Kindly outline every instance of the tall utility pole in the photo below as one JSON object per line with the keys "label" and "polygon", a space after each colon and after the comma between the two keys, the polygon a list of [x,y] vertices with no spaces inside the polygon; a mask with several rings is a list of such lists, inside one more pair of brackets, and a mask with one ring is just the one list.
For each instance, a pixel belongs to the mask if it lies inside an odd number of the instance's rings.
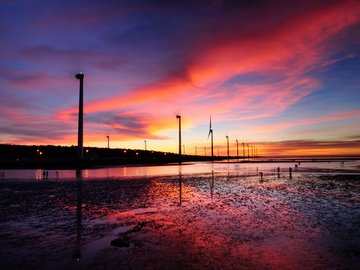
{"label": "tall utility pole", "polygon": [[179,130],[179,163],[181,163],[181,117],[180,115],[176,115],[177,120],[178,118]]}
{"label": "tall utility pole", "polygon": [[204,147],[204,152],[206,157],[206,147]]}
{"label": "tall utility pole", "polygon": [[250,144],[247,144],[247,148],[248,152],[247,150],[248,154],[248,160],[250,158],[249,145]]}
{"label": "tall utility pole", "polygon": [[195,155],[197,155],[197,147],[195,145]]}
{"label": "tall utility pole", "polygon": [[237,159],[239,157],[239,153],[238,144],[238,140],[236,140],[237,150]]}
{"label": "tall utility pole", "polygon": [[108,150],[110,148],[109,145],[109,136],[105,136],[107,137],[108,146]]}
{"label": "tall utility pole", "polygon": [[226,135],[227,143],[227,154],[229,160],[229,139],[228,135]]}
{"label": "tall utility pole", "polygon": [[80,160],[83,159],[83,84],[84,74],[80,72],[81,73],[76,74],[75,77],[76,79],[80,80],[79,102],[79,106],[78,123],[78,157]]}
{"label": "tall utility pole", "polygon": [[185,145],[183,145],[183,153],[185,156]]}
{"label": "tall utility pole", "polygon": [[245,143],[242,143],[243,149],[243,156],[245,159]]}
{"label": "tall utility pole", "polygon": [[145,152],[147,149],[147,142],[148,141],[144,140],[145,148]]}

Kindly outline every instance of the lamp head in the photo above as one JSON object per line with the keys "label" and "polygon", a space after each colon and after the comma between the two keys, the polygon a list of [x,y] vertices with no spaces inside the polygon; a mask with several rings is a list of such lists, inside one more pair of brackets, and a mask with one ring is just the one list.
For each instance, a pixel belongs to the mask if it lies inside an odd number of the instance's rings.
{"label": "lamp head", "polygon": [[77,74],[76,73],[75,78],[79,79],[83,79],[84,78],[84,74],[81,72]]}

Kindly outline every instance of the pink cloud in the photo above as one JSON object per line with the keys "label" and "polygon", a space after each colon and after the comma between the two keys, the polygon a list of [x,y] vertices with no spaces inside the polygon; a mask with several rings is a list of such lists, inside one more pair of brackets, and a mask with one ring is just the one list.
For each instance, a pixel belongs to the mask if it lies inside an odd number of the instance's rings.
{"label": "pink cloud", "polygon": [[329,115],[316,118],[307,119],[296,121],[288,122],[284,122],[272,125],[264,126],[263,126],[259,128],[255,128],[254,131],[259,132],[269,132],[283,130],[294,127],[311,125],[323,123],[328,122],[332,122],[347,119],[351,119],[351,118],[360,116],[360,110],[354,110],[352,111],[336,113]]}

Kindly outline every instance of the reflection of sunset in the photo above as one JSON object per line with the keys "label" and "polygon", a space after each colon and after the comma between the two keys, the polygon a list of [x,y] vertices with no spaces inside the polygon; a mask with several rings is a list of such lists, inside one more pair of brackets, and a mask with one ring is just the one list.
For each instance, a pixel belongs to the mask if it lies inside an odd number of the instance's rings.
{"label": "reflection of sunset", "polygon": [[[135,243],[140,242],[148,252],[143,259],[150,258],[161,260],[162,264],[166,265],[167,257],[171,257],[176,261],[186,259],[183,263],[187,266],[187,261],[195,260],[202,265],[206,265],[208,260],[217,269],[221,265],[227,269],[236,269],[239,265],[249,267],[276,269],[280,268],[297,269],[304,263],[302,258],[307,257],[306,268],[316,265],[319,253],[327,259],[329,255],[322,249],[323,230],[314,221],[314,217],[308,212],[299,211],[296,206],[303,201],[303,195],[309,199],[313,196],[312,190],[303,190],[301,195],[297,195],[298,190],[297,184],[289,186],[284,179],[277,180],[268,177],[264,183],[260,184],[256,178],[246,178],[242,179],[231,175],[227,176],[215,175],[213,200],[211,197],[211,177],[186,177],[182,184],[183,203],[178,205],[179,191],[178,177],[165,178],[154,178],[148,186],[133,200],[136,205],[143,203],[145,207],[116,211],[109,211],[107,218],[112,222],[119,222],[123,224],[136,224],[140,221],[145,223],[143,230],[138,234],[134,234],[130,237]],[[136,249],[132,252],[142,252]],[[158,252],[163,258],[158,258]]]}
{"label": "reflection of sunset", "polygon": [[[274,174],[274,164],[266,163],[260,168],[264,175],[262,181],[254,168],[246,168],[234,163],[236,170],[226,171],[227,163],[214,165],[220,172],[209,171],[201,174],[185,174],[187,165],[182,166],[181,175],[132,178],[110,178],[110,174],[98,179],[91,170],[86,170],[71,179],[53,179],[53,170],[49,175],[49,180],[20,180],[2,181],[3,195],[0,202],[8,207],[2,209],[3,220],[0,224],[3,236],[0,246],[3,253],[10,256],[0,255],[4,266],[14,265],[14,257],[17,261],[15,265],[23,268],[42,264],[50,268],[76,268],[100,265],[109,269],[144,269],[148,268],[173,269],[175,265],[182,269],[302,269],[341,267],[352,269],[358,264],[353,254],[359,239],[357,198],[359,190],[359,175],[345,173],[339,176],[338,166],[343,167],[338,161],[333,164],[323,164],[317,169],[313,167],[310,174],[295,170],[291,179],[286,171],[289,164],[282,164],[280,176]],[[19,247],[25,244],[29,250],[25,257]],[[338,173],[323,174],[326,168]],[[120,245],[111,244],[115,239]],[[78,261],[72,260],[74,253]],[[79,181],[81,174],[85,181]],[[46,250],[43,246],[52,246]]]}

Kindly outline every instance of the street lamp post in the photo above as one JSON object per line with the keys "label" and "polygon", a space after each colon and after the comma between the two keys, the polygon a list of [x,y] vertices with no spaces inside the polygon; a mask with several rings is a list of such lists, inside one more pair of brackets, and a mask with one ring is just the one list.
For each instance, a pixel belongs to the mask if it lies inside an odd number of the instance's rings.
{"label": "street lamp post", "polygon": [[239,153],[238,144],[238,140],[236,140],[237,150],[237,159],[239,157]]}
{"label": "street lamp post", "polygon": [[145,148],[145,152],[147,149],[147,142],[148,141],[144,140]]}
{"label": "street lamp post", "polygon": [[79,105],[78,124],[78,157],[79,159],[83,159],[83,86],[84,74],[80,72],[81,73],[76,74],[75,78],[79,80],[80,80],[80,84],[79,99]]}
{"label": "street lamp post", "polygon": [[226,135],[227,143],[227,156],[229,160],[229,137],[230,136]]}
{"label": "street lamp post", "polygon": [[177,120],[178,118],[179,132],[179,163],[181,163],[181,117],[180,115],[176,115]]}
{"label": "street lamp post", "polygon": [[110,148],[109,145],[109,138],[111,137],[107,136],[106,135],[108,144],[108,150]]}

